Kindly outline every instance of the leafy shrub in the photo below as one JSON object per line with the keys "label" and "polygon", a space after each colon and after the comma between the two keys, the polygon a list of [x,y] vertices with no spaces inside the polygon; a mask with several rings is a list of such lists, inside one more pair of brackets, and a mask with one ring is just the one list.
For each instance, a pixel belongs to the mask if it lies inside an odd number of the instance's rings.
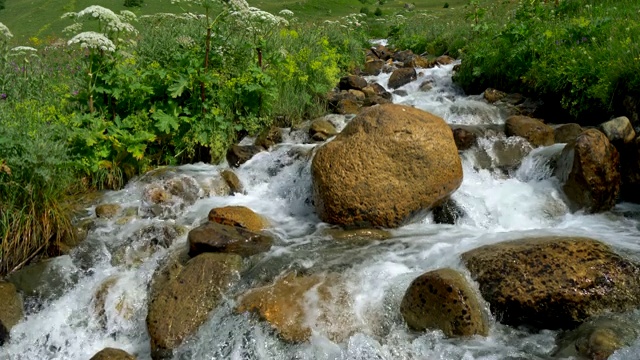
{"label": "leafy shrub", "polygon": [[447,2],[445,2],[443,8],[449,8],[449,3]]}
{"label": "leafy shrub", "polygon": [[124,4],[122,4],[126,7],[138,7],[142,6],[143,2],[143,0],[124,0]]}
{"label": "leafy shrub", "polygon": [[362,7],[359,12],[359,13],[367,15],[370,15],[370,11],[368,7]]}
{"label": "leafy shrub", "polygon": [[383,13],[380,7],[377,7],[374,13],[375,16],[379,17],[383,15]]}

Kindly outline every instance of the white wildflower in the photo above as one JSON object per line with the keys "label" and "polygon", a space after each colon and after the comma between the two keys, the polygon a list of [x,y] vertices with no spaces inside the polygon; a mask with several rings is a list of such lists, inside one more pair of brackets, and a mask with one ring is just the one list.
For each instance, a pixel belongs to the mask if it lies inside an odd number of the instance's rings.
{"label": "white wildflower", "polygon": [[121,21],[130,22],[138,21],[137,20],[137,16],[132,12],[128,10],[121,10],[120,13],[119,17]]}
{"label": "white wildflower", "polygon": [[74,34],[79,32],[82,28],[82,23],[75,23],[73,24],[68,26],[63,29],[62,32],[66,34]]}
{"label": "white wildflower", "polygon": [[83,32],[75,36],[66,43],[69,45],[78,44],[82,47],[80,48],[99,49],[105,51],[111,52],[115,51],[115,44],[104,35],[93,31],[89,31],[87,32]]}
{"label": "white wildflower", "polygon": [[231,15],[236,17],[240,20],[247,22],[255,22],[262,23],[270,25],[281,25],[286,26],[288,25],[288,21],[280,16],[276,16],[270,13],[254,7],[249,7],[248,9],[241,11],[236,11],[231,13]]}
{"label": "white wildflower", "polygon": [[[108,32],[126,32],[137,33],[136,29],[129,23],[122,21],[122,19],[111,10],[103,7],[102,6],[92,5],[77,13],[77,18],[80,19],[86,17],[97,19],[104,24],[105,28],[104,30]],[[131,13],[134,17],[133,13]]]}
{"label": "white wildflower", "polygon": [[65,12],[61,17],[61,19],[65,19],[68,18],[73,19],[77,17],[77,13],[73,12]]}
{"label": "white wildflower", "polygon": [[291,11],[287,9],[284,9],[280,11],[279,14],[280,15],[284,17],[293,17],[294,15],[295,14]]}
{"label": "white wildflower", "polygon": [[249,9],[249,4],[244,0],[226,0],[228,5],[235,11],[244,11],[248,9]]}
{"label": "white wildflower", "polygon": [[12,33],[9,30],[4,24],[0,22],[0,34],[1,34],[7,39],[9,39],[13,37]]}
{"label": "white wildflower", "polygon": [[38,50],[34,48],[27,46],[16,46],[18,47],[14,47],[9,51],[20,52],[35,52]]}

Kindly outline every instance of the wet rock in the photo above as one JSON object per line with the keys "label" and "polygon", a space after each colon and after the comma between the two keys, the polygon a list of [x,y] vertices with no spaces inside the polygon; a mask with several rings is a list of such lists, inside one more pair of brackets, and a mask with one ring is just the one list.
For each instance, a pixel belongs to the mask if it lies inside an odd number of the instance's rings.
{"label": "wet rock", "polygon": [[136,265],[141,264],[148,258],[159,250],[169,248],[177,238],[185,233],[187,229],[165,222],[158,222],[140,228],[132,233],[125,241],[112,251],[111,263],[113,266],[128,265]]}
{"label": "wet rock", "polygon": [[448,65],[456,61],[455,60],[455,59],[449,56],[445,55],[442,55],[436,58],[436,63],[440,64],[441,65]]}
{"label": "wet rock", "polygon": [[551,127],[536,119],[524,116],[511,116],[506,121],[505,131],[507,136],[519,136],[525,138],[529,143],[535,147],[554,145],[554,131]]}
{"label": "wet rock", "polygon": [[400,312],[410,328],[419,331],[430,329],[438,329],[443,331],[446,336],[451,337],[478,335],[487,336],[489,327],[487,320],[482,310],[481,304],[475,291],[469,284],[463,275],[452,269],[446,268],[428,272],[415,279],[410,285],[405,294],[401,303]]}
{"label": "wet rock", "polygon": [[427,92],[433,89],[433,81],[431,80],[426,80],[420,85],[419,90],[423,92]]}
{"label": "wet rock", "polygon": [[123,350],[119,349],[111,348],[105,348],[99,352],[94,355],[90,360],[136,360],[136,358]]}
{"label": "wet rock", "polygon": [[584,131],[580,125],[576,123],[567,123],[569,124],[558,125],[554,130],[554,139],[555,143],[567,143],[575,139]]}
{"label": "wet rock", "polygon": [[374,90],[376,95],[380,96],[388,100],[392,100],[392,94],[386,90],[383,86],[379,84],[374,82],[374,83],[369,84],[369,88],[370,87]]}
{"label": "wet rock", "polygon": [[415,54],[410,50],[404,50],[402,51],[398,51],[393,54],[392,56],[392,60],[404,63],[410,62],[415,56]]}
{"label": "wet rock", "polygon": [[0,346],[1,348],[4,344],[4,343],[8,342],[10,338],[8,329],[5,327],[1,320],[0,321]]}
{"label": "wet rock", "polygon": [[198,329],[208,318],[211,311],[219,305],[224,295],[239,278],[239,272],[242,266],[242,260],[240,256],[232,254],[222,254],[204,253],[190,260],[184,266],[175,265],[172,271],[161,270],[155,274],[149,304],[149,308],[146,322],[151,340],[152,359],[159,359],[170,358],[173,350]]}
{"label": "wet rock", "polygon": [[620,190],[621,175],[619,169],[619,153],[603,133],[595,129],[589,129],[567,144],[563,150],[557,164],[555,174],[562,183],[564,192],[570,202],[570,206],[574,211],[583,208],[589,213],[593,213],[610,210],[614,206]]}
{"label": "wet rock", "polygon": [[354,75],[350,75],[341,78],[339,82],[339,90],[349,90],[351,89],[360,90],[367,86],[367,81],[362,77]]}
{"label": "wet rock", "polygon": [[376,96],[365,99],[363,105],[366,107],[377,105],[390,104],[392,103],[392,101],[380,96]]}
{"label": "wet rock", "polygon": [[273,239],[269,236],[253,232],[242,228],[218,224],[218,223],[208,222],[190,231],[188,235],[189,250],[189,254],[192,258],[199,254],[211,252],[220,253],[232,253],[247,257],[260,253],[268,251],[273,243]]}
{"label": "wet rock", "polygon": [[93,296],[92,304],[93,310],[98,321],[100,325],[103,329],[106,329],[107,322],[106,313],[106,299],[108,294],[111,288],[116,284],[119,279],[119,276],[111,276],[106,279],[100,284],[98,288],[95,292]]}
{"label": "wet rock", "polygon": [[388,87],[395,89],[405,85],[417,79],[417,74],[414,68],[399,68],[393,72],[388,82]]}
{"label": "wet rock", "polygon": [[492,312],[502,323],[515,326],[525,325],[544,329],[573,328],[592,316],[599,315],[610,311],[621,312],[636,308],[640,303],[640,283],[638,265],[618,255],[608,246],[596,240],[578,237],[542,237],[522,239],[484,246],[464,253],[462,259],[479,285],[483,297],[490,303]]}
{"label": "wet rock", "polygon": [[336,138],[318,149],[312,163],[312,170],[315,206],[319,216],[323,221],[334,224],[363,227],[398,227],[418,210],[427,210],[447,197],[458,188],[462,180],[462,168],[451,130],[441,118],[421,110],[406,106],[388,104],[369,108],[352,120]]}
{"label": "wet rock", "polygon": [[359,112],[360,106],[357,101],[356,101],[349,99],[342,99],[337,104],[335,109],[335,113],[343,115],[353,114],[357,114]]}
{"label": "wet rock", "polygon": [[625,201],[640,203],[640,182],[640,137],[637,137],[634,141],[621,147],[621,165],[622,181],[620,198]]}
{"label": "wet rock", "polygon": [[352,313],[348,313],[347,293],[338,275],[322,275],[300,276],[290,274],[277,280],[273,284],[248,291],[238,300],[237,313],[254,312],[276,329],[283,340],[290,342],[300,342],[307,341],[311,334],[311,325],[314,329],[319,330],[332,340],[338,342],[342,341],[356,330]]}
{"label": "wet rock", "polygon": [[339,229],[328,229],[324,232],[331,236],[334,240],[343,241],[354,241],[365,240],[369,241],[378,240],[384,240],[388,239],[392,237],[391,233],[385,230],[377,229],[351,229],[347,230]]}
{"label": "wet rock", "polygon": [[356,100],[357,101],[359,102],[364,100],[366,96],[364,92],[359,90],[352,90],[354,89],[347,91],[354,96]]}
{"label": "wet rock", "polygon": [[226,156],[229,166],[234,167],[238,167],[249,160],[254,156],[263,150],[261,147],[253,145],[233,145],[227,152]]}
{"label": "wet rock", "polygon": [[232,195],[237,193],[238,194],[244,194],[244,188],[241,182],[236,174],[232,170],[226,169],[222,171],[221,175],[229,187]]}
{"label": "wet rock", "polygon": [[448,199],[448,200],[437,206],[432,209],[433,218],[435,223],[442,224],[449,224],[453,225],[460,219],[465,216],[464,210],[452,199]]}
{"label": "wet rock", "polygon": [[630,346],[640,335],[640,327],[637,322],[632,320],[631,314],[606,314],[595,318],[591,318],[574,330],[561,334],[557,342],[558,346],[553,356],[563,358],[583,356],[591,360],[606,360],[617,350],[623,347]]}
{"label": "wet rock", "polygon": [[365,94],[365,98],[369,98],[374,97],[378,95],[375,89],[370,85],[366,86],[368,87],[363,88],[362,92]]}
{"label": "wet rock", "polygon": [[515,171],[521,165],[522,161],[533,149],[529,142],[522,138],[518,137],[504,138],[499,137],[486,141],[477,141],[482,142],[482,146],[480,146],[476,154],[476,167],[484,169],[498,169],[505,172]]}
{"label": "wet rock", "polygon": [[375,46],[377,47],[372,48],[372,50],[376,56],[380,59],[385,61],[390,59],[393,53],[386,47],[382,45]]}
{"label": "wet rock", "polygon": [[23,319],[23,305],[22,300],[17,291],[16,286],[9,282],[0,282],[0,323],[5,327],[8,332]]}
{"label": "wet rock", "polygon": [[492,104],[498,101],[499,101],[507,96],[508,95],[504,92],[491,88],[487,88],[483,94],[486,101]]}
{"label": "wet rock", "polygon": [[364,68],[363,73],[366,75],[372,76],[376,76],[380,74],[385,63],[383,60],[372,60],[374,61],[370,61],[366,62]]}
{"label": "wet rock", "polygon": [[[219,177],[215,177],[208,180],[203,187],[203,190],[207,196],[227,196],[232,194],[231,188],[226,180],[221,176]],[[230,170],[226,170],[234,174]]]}
{"label": "wet rock", "polygon": [[189,205],[193,204],[204,195],[198,183],[192,176],[182,175],[166,180],[163,184],[164,188],[172,195],[181,199],[184,204]]}
{"label": "wet rock", "polygon": [[468,149],[475,145],[477,140],[477,134],[467,129],[463,128],[454,128],[453,131],[454,140],[457,148],[460,152]]}
{"label": "wet rock", "polygon": [[631,123],[627,117],[621,116],[600,124],[599,129],[601,131],[605,134],[611,143],[615,145],[620,145],[629,143],[635,139],[636,135],[634,128]]}
{"label": "wet rock", "polygon": [[151,184],[144,187],[143,194],[143,201],[153,204],[163,204],[171,202],[173,197],[169,191],[165,190],[163,186],[157,183],[155,184]]}
{"label": "wet rock", "polygon": [[95,207],[95,209],[96,217],[110,219],[115,217],[119,212],[121,208],[122,207],[118,204],[101,204]]}
{"label": "wet rock", "polygon": [[281,129],[275,126],[273,126],[265,130],[259,134],[254,143],[255,146],[261,147],[266,150],[273,146],[282,142],[283,140]]}
{"label": "wet rock", "polygon": [[309,136],[312,140],[317,141],[325,141],[329,138],[338,134],[338,132],[333,124],[329,121],[323,118],[313,120],[309,129]]}
{"label": "wet rock", "polygon": [[435,60],[431,60],[425,57],[416,55],[411,59],[406,62],[404,62],[403,67],[417,68],[421,68],[425,69],[434,67],[436,65]]}
{"label": "wet rock", "polygon": [[409,93],[405,90],[396,90],[392,93],[398,96],[407,96],[408,94]]}
{"label": "wet rock", "polygon": [[[24,297],[26,308],[27,309],[40,307],[45,301],[56,299],[78,281],[79,275],[77,268],[73,264],[70,255],[64,255],[34,263],[8,275],[6,280],[12,283]],[[5,325],[9,326],[6,322]]]}
{"label": "wet rock", "polygon": [[209,221],[224,225],[239,227],[255,232],[263,230],[269,227],[269,224],[267,220],[250,209],[243,206],[228,206],[224,207],[211,209],[208,215],[208,219]]}

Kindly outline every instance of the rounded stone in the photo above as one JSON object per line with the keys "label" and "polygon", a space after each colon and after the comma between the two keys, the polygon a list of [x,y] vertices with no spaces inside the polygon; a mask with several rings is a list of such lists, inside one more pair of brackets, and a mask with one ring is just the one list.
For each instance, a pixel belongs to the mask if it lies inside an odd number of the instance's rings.
{"label": "rounded stone", "polygon": [[236,194],[236,193],[240,194],[244,193],[244,188],[240,180],[236,174],[232,170],[226,169],[222,171],[221,175],[224,181],[226,182],[230,189],[231,195]]}
{"label": "rounded stone", "polygon": [[387,104],[367,109],[351,121],[336,138],[318,149],[312,163],[312,170],[315,206],[319,216],[323,221],[333,224],[362,227],[399,227],[419,210],[427,210],[445,199],[460,186],[462,179],[461,161],[450,128],[441,118],[421,110],[406,106]]}
{"label": "rounded stone", "polygon": [[403,298],[400,309],[402,315],[409,327],[415,330],[422,331],[429,329],[438,329],[443,331],[446,336],[453,337],[479,335],[487,336],[489,328],[486,317],[482,310],[481,304],[475,291],[469,284],[463,275],[452,269],[446,268],[428,272],[415,279],[410,285]]}
{"label": "rounded stone", "polygon": [[171,269],[163,268],[159,269],[154,276],[148,309],[147,326],[151,342],[152,359],[160,359],[170,357],[173,349],[180,345],[186,338],[195,333],[198,328],[209,318],[209,313],[219,305],[228,289],[239,279],[239,272],[242,267],[242,258],[234,254],[220,254],[206,253],[189,260],[183,267],[179,262],[167,264]]}
{"label": "rounded stone", "polygon": [[208,220],[219,224],[244,228],[251,231],[260,231],[269,227],[269,224],[267,220],[250,209],[243,206],[228,206],[224,207],[211,209],[208,215]]}
{"label": "rounded stone", "polygon": [[0,281],[0,321],[5,327],[9,331],[18,323],[23,319],[23,305],[21,297],[18,293],[15,285],[9,282]]}
{"label": "rounded stone", "polygon": [[212,252],[213,253],[232,253],[247,257],[260,253],[268,251],[271,247],[273,240],[270,236],[254,232],[238,227],[223,225],[212,222],[208,222],[190,231],[188,235],[189,251],[189,256],[194,257],[202,253]]}
{"label": "rounded stone", "polygon": [[571,141],[576,139],[584,130],[579,124],[575,123],[567,123],[569,124],[558,125],[554,130],[554,139],[555,143],[567,143]]}
{"label": "rounded stone", "polygon": [[528,238],[484,246],[464,253],[462,259],[479,285],[483,298],[490,303],[492,313],[504,324],[516,326],[524,325],[544,329],[573,328],[590,317],[609,312],[621,312],[633,309],[640,305],[640,268],[637,264],[617,254],[608,246],[594,239],[578,237],[542,237],[538,238]]}
{"label": "rounded stone", "polygon": [[105,348],[99,352],[94,355],[90,360],[136,360],[136,358],[123,350],[119,349],[111,348]]}
{"label": "rounded stone", "polygon": [[572,211],[583,209],[589,213],[593,213],[610,210],[615,204],[620,190],[621,178],[619,153],[604,134],[595,129],[588,129],[565,146],[558,160],[555,175],[563,184],[563,190],[570,203]]}
{"label": "rounded stone", "polygon": [[95,211],[96,217],[110,219],[114,217],[120,212],[121,206],[118,204],[101,204],[96,206]]}
{"label": "rounded stone", "polygon": [[525,116],[511,116],[506,121],[505,130],[506,136],[519,136],[526,139],[533,147],[554,145],[554,131],[551,127],[536,119]]}
{"label": "rounded stone", "polygon": [[389,88],[395,89],[407,84],[417,79],[417,74],[415,68],[399,68],[393,72],[389,79],[388,84]]}

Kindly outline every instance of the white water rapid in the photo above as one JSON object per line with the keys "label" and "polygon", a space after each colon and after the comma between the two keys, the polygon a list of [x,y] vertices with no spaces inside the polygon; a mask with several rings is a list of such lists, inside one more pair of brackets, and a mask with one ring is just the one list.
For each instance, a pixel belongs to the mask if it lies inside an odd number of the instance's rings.
{"label": "white water rapid", "polygon": [[[260,321],[255,315],[233,313],[235,299],[231,297],[215,310],[196,334],[176,351],[174,359],[390,359],[494,360],[507,359],[551,359],[557,333],[552,331],[530,332],[492,322],[489,336],[449,340],[440,332],[415,333],[407,330],[399,313],[399,303],[410,282],[424,272],[443,267],[452,267],[466,272],[460,261],[461,253],[483,245],[533,235],[583,235],[599,239],[630,255],[640,253],[639,230],[640,207],[621,203],[613,211],[594,215],[569,212],[557,181],[552,175],[550,161],[564,146],[560,144],[532,150],[517,168],[505,172],[492,166],[496,161],[494,147],[495,141],[512,142],[512,146],[526,146],[517,140],[494,137],[481,139],[477,148],[461,152],[465,180],[452,197],[467,214],[454,225],[435,224],[430,214],[416,222],[392,231],[392,239],[355,244],[333,240],[322,231],[329,226],[318,219],[311,202],[310,160],[305,154],[318,145],[305,143],[307,136],[304,130],[285,129],[285,141],[268,152],[261,152],[236,170],[247,192],[233,196],[206,196],[207,190],[227,165],[192,164],[166,170],[162,175],[145,175],[120,191],[107,193],[100,203],[119,203],[124,209],[135,208],[130,219],[95,220],[86,240],[69,254],[50,261],[46,272],[51,278],[40,286],[51,288],[43,304],[30,310],[25,319],[13,328],[10,342],[0,349],[0,359],[59,359],[86,360],[105,347],[120,348],[142,359],[150,359],[149,336],[146,329],[147,289],[159,261],[170,250],[186,243],[186,230],[199,225],[211,208],[228,205],[244,205],[267,217],[274,226],[271,231],[277,239],[271,250],[252,265],[238,286],[247,288],[259,279],[270,279],[286,270],[327,270],[345,276],[349,298],[338,311],[351,314],[354,333],[342,342],[333,342],[322,327],[313,328],[310,341],[298,344],[282,342],[267,322]],[[406,96],[394,95],[394,103],[409,104],[439,115],[452,124],[503,124],[506,115],[477,96],[465,96],[451,81],[453,65],[420,70],[418,79],[400,89],[408,91]],[[189,176],[197,181],[192,185],[200,198],[194,202],[176,203],[156,217],[145,215],[154,212],[142,199],[145,186],[175,176]],[[613,359],[640,359],[640,342],[618,351]],[[390,74],[368,78],[386,86]],[[169,249],[159,245],[170,236],[178,236]],[[424,93],[418,89],[425,80],[431,80],[432,88]],[[332,116],[341,128],[349,121],[348,117]],[[86,210],[87,218],[95,219],[92,206]],[[483,152],[489,165],[479,166]],[[103,285],[108,278],[112,286]]]}

